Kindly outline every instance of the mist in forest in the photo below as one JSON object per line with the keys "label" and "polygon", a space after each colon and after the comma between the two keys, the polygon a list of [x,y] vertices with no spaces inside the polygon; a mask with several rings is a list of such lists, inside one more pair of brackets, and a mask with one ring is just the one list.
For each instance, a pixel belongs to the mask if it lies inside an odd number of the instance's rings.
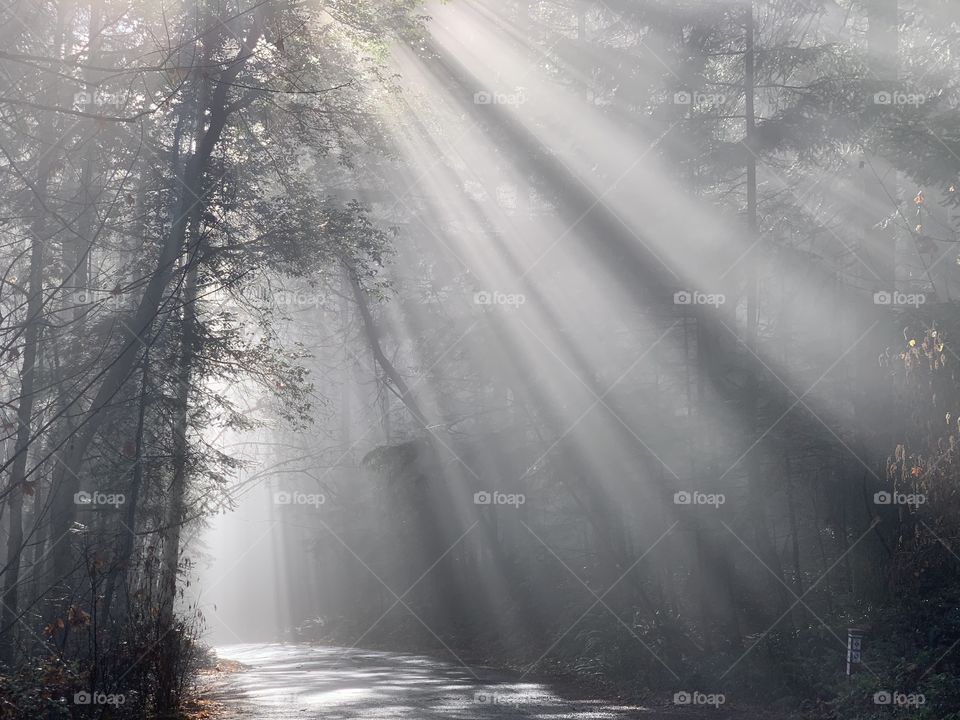
{"label": "mist in forest", "polygon": [[960,7],[949,0],[356,1],[15,0],[0,12],[0,384],[0,718],[667,718],[949,718],[960,712],[958,594],[960,517],[960,270]]}

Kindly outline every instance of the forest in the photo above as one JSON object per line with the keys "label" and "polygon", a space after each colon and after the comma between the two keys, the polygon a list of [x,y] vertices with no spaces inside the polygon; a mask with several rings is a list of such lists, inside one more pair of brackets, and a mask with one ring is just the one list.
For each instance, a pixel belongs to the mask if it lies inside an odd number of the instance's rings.
{"label": "forest", "polygon": [[502,720],[507,719],[960,720],[960,2],[942,0],[7,0],[0,14],[0,718],[162,718],[184,720]]}

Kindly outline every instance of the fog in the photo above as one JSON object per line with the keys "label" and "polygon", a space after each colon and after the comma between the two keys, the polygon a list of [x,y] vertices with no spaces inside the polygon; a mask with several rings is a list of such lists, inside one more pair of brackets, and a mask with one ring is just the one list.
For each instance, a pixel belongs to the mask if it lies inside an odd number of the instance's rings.
{"label": "fog", "polygon": [[918,718],[949,718],[957,708],[958,362],[959,9],[947,0],[604,0],[600,3],[372,0],[238,3],[93,0],[78,4],[16,2],[3,12],[1,119],[0,369],[3,446],[0,717],[444,718],[813,717],[869,720],[894,711]]}

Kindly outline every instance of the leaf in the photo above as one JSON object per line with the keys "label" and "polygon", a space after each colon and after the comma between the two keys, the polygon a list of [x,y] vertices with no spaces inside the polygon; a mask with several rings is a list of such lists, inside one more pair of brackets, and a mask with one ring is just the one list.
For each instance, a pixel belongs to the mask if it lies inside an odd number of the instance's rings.
{"label": "leaf", "polygon": [[62,618],[57,618],[54,622],[49,624],[45,626],[43,630],[43,634],[47,636],[51,636],[57,630],[63,629],[66,626]]}
{"label": "leaf", "polygon": [[80,608],[76,606],[69,607],[68,616],[71,627],[84,627],[90,623],[90,615]]}

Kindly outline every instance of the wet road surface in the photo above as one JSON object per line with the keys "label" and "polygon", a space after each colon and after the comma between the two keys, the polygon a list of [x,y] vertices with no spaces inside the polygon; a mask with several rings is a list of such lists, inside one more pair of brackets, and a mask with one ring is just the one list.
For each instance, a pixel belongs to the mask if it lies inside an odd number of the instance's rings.
{"label": "wet road surface", "polygon": [[216,647],[218,657],[244,664],[243,670],[218,676],[210,696],[227,708],[223,720],[286,720],[290,719],[363,720],[501,720],[527,718],[543,720],[619,720],[629,718],[649,720],[690,720],[709,717],[715,720],[737,717],[723,708],[698,709],[688,708],[649,709],[637,706],[612,705],[599,700],[571,700],[560,697],[547,686],[530,680],[513,678],[501,672],[482,668],[469,669],[423,656],[355,649],[285,644],[247,644]]}

